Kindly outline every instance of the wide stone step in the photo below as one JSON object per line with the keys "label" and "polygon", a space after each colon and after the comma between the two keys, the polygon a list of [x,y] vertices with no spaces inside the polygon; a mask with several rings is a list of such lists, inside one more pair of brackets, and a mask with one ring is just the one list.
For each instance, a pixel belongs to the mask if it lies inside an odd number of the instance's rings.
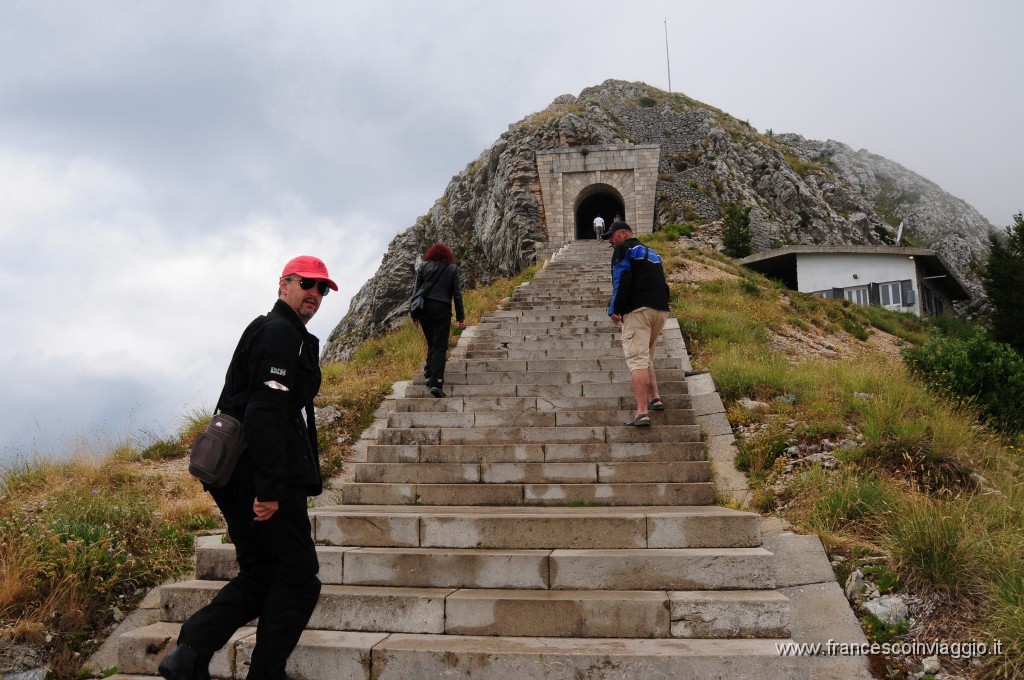
{"label": "wide stone step", "polygon": [[636,678],[674,680],[704,680],[708,678],[728,678],[732,680],[761,680],[765,678],[797,680],[809,678],[811,664],[805,659],[779,656],[778,645],[790,640],[711,640],[535,638],[484,636],[431,636],[395,634],[374,648],[372,658],[374,678],[380,680],[423,678],[510,680],[563,680],[570,677],[591,680],[620,680]]}
{"label": "wide stone step", "polygon": [[406,505],[376,506],[349,505],[312,509],[315,542],[330,546],[387,546],[433,548],[504,549],[547,549],[570,548],[580,550],[654,548],[746,548],[760,546],[760,517],[755,514],[712,505],[680,507],[655,506],[622,508],[608,507],[457,507],[433,508]]}
{"label": "wide stone step", "polygon": [[[689,569],[687,588],[699,590],[744,590],[751,586],[743,580],[755,572],[762,587],[769,581],[761,569],[772,556],[741,554],[751,548],[721,548],[679,549],[666,560],[663,549],[643,550],[454,549],[450,548],[318,546],[317,551],[321,559],[320,580],[326,585],[339,585],[411,588],[558,590],[599,590],[605,588],[574,573],[575,585],[566,585],[567,576],[559,577],[559,568],[578,570],[582,560],[592,565],[594,575],[608,580],[610,574],[622,572],[617,589],[674,590],[682,587],[663,563],[674,560],[677,567]],[[203,583],[222,583],[238,574],[232,545],[212,543],[196,547],[196,578]],[[679,611],[686,613],[672,618],[695,627],[711,628],[721,613],[713,613],[701,599],[693,602],[680,596]],[[725,574],[708,574],[709,560],[720,559],[728,563]],[[729,623],[722,617],[719,636],[729,636],[737,624]],[[746,606],[744,598],[723,595],[723,599],[738,607]],[[636,580],[630,580],[630,573],[636,573]],[[386,539],[394,542],[395,534]],[[165,614],[170,617],[187,615]]]}
{"label": "wide stone step", "polygon": [[[319,576],[322,583],[336,585],[367,585],[403,587],[545,589],[549,587],[549,550],[518,550],[393,547],[404,542],[411,546],[417,543],[417,537],[408,535],[406,526],[397,521],[393,526],[395,533],[377,530],[362,532],[363,541],[369,543],[379,540],[390,547],[316,546],[321,565]],[[233,578],[239,571],[232,544],[208,541],[196,543],[196,577],[201,580],[224,581]]]}
{"label": "wide stone step", "polygon": [[[791,643],[790,638],[710,640],[672,639],[474,636],[305,630],[285,669],[290,676],[307,680],[407,680],[423,678],[450,678],[454,680],[501,680],[585,678],[589,680],[618,680],[637,678],[684,680],[703,680],[707,678],[809,680],[812,667],[811,659],[779,655],[779,645]],[[179,624],[158,623],[126,633],[121,639],[118,660],[119,674],[112,677],[127,680],[154,677],[159,660],[174,647]],[[217,678],[242,678],[247,674],[255,641],[255,628],[244,628],[212,659],[210,674]]]}
{"label": "wide stone step", "polygon": [[461,444],[470,445],[509,442],[536,443],[637,443],[692,442],[700,440],[699,425],[664,425],[645,427],[595,425],[597,426],[505,427],[445,427],[383,428],[378,435],[378,441],[383,444]]}
{"label": "wide stone step", "polygon": [[[456,590],[447,588],[421,588],[333,585],[325,585],[306,628],[317,630],[341,630],[371,632],[400,632],[445,633],[445,599]],[[194,580],[172,584],[161,589],[161,616],[164,621],[181,623],[212,600],[224,585],[223,581],[204,581]]]}
{"label": "wide stone step", "polygon": [[[515,371],[566,371],[571,372],[620,370],[624,363],[623,356],[613,358],[540,359],[534,360],[449,360],[446,365],[446,375],[457,373],[473,373]],[[655,369],[685,369],[683,359],[676,357],[661,357],[655,356]]]}
{"label": "wide stone step", "polygon": [[[590,559],[595,576],[608,581],[616,570],[633,569],[636,577],[632,586],[629,572],[620,575],[616,589],[645,590],[680,590],[679,583],[686,583],[685,588],[703,591],[740,591],[749,587],[744,579],[754,573],[760,588],[772,587],[774,583],[771,571],[773,556],[759,548],[722,548],[676,549],[672,555],[662,555],[666,550],[528,550],[389,548],[360,547],[345,551],[344,584],[387,587],[461,588],[515,590],[601,590],[574,571],[581,568],[581,560]],[[708,573],[716,567],[708,561],[720,558],[727,563],[722,574]],[[673,559],[678,568],[690,570],[684,582],[670,570]],[[684,598],[680,598],[679,611],[692,615]],[[723,599],[738,606],[744,599],[730,595]],[[574,572],[558,577],[558,570],[563,567]],[[694,618],[692,625],[704,625]],[[756,555],[744,554],[758,550]],[[575,585],[568,585],[570,577]]]}
{"label": "wide stone step", "polygon": [[[362,632],[307,630],[302,633],[298,645],[288,661],[286,672],[292,677],[304,680],[336,680],[340,678],[369,680],[373,677],[371,650],[388,638],[390,634],[382,632]],[[161,622],[125,633],[119,640],[118,657],[118,674],[111,677],[125,680],[153,679],[162,658],[174,648],[181,624],[168,622]],[[242,627],[225,647],[214,655],[209,668],[211,676],[215,678],[245,678],[248,672],[256,636],[256,627]]]}
{"label": "wide stone step", "polygon": [[[543,398],[588,397],[615,397],[632,396],[631,384],[625,383],[523,384],[459,385],[444,385],[444,391],[448,396],[457,398],[470,397],[539,397]],[[659,390],[662,396],[688,393],[687,383],[683,381],[669,381],[663,382],[659,380]],[[408,386],[404,395],[408,398],[433,398],[428,388],[420,383]]]}
{"label": "wide stone step", "polygon": [[[513,384],[554,385],[584,383],[620,383],[629,384],[631,374],[624,361],[614,370],[564,371],[535,371],[497,370],[466,373],[455,372],[451,374],[445,371],[445,386],[467,384],[468,385]],[[658,378],[667,382],[686,380],[685,369],[665,369],[658,372]]]}
{"label": "wide stone step", "polygon": [[[602,397],[451,397],[439,399],[433,397],[409,398],[399,398],[394,400],[394,411],[399,413],[418,412],[514,412],[591,410],[595,411],[618,410],[627,410],[634,407],[634,398],[630,395]],[[689,409],[693,406],[690,396],[685,394],[664,394],[662,398],[667,410],[680,409]]]}
{"label": "wide stone step", "polygon": [[[395,412],[388,415],[386,427],[396,429],[423,428],[443,428],[544,427],[619,426],[633,418],[635,407],[627,410],[601,410],[527,411],[517,412],[511,411],[456,412],[452,413],[438,412]],[[695,412],[689,409],[667,409],[663,411],[650,411],[650,417],[654,425],[696,425]]]}
{"label": "wide stone step", "polygon": [[[727,631],[730,637],[788,637],[788,601],[772,591],[721,593],[716,591],[680,592],[653,590],[583,590],[489,589],[340,585],[324,585],[307,627],[314,630],[475,635],[644,638],[691,637],[722,637]],[[161,590],[161,615],[164,622],[182,623],[214,598],[225,583],[221,581],[192,580],[167,586]],[[703,613],[714,613],[711,621]]]}
{"label": "wide stone step", "polygon": [[684,461],[680,462],[558,463],[357,463],[354,467],[354,482],[386,484],[475,484],[479,483],[496,484],[522,483],[527,484],[612,484],[668,482],[673,483],[701,482],[710,481],[711,466],[709,461]]}
{"label": "wide stone step", "polygon": [[592,462],[667,462],[704,460],[706,455],[704,442],[692,442],[555,444],[427,445],[416,444],[400,445],[371,444],[367,446],[367,461],[373,463],[529,463]]}
{"label": "wide stone step", "polygon": [[578,321],[611,323],[605,311],[592,309],[580,308],[576,309],[562,309],[558,311],[541,312],[518,310],[500,310],[487,313],[481,320],[480,324],[497,324],[513,322],[555,322]]}
{"label": "wide stone step", "polygon": [[341,485],[342,500],[349,504],[384,505],[407,503],[428,506],[472,505],[495,506],[563,506],[577,504],[604,506],[667,505],[698,505],[715,503],[714,483],[709,482],[684,483],[563,484],[546,483],[540,484],[461,483],[457,484],[429,483],[401,484],[346,483]]}

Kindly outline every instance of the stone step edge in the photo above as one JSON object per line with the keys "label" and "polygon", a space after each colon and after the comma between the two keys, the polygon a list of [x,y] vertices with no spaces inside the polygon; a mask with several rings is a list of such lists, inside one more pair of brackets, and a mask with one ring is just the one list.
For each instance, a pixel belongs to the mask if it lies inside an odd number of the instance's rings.
{"label": "stone step edge", "polygon": [[[307,626],[315,630],[346,630],[368,632],[436,633],[450,635],[492,634],[513,636],[536,635],[587,637],[645,638],[650,637],[700,639],[734,637],[749,639],[789,636],[789,598],[775,590],[753,589],[710,590],[536,589],[426,587],[332,584],[323,586],[319,602]],[[165,587],[161,593],[163,622],[181,622],[212,599],[226,582],[196,579]],[[617,609],[631,612],[620,621],[606,621],[581,628],[577,617]],[[478,616],[488,605],[492,608],[492,616]],[[547,614],[560,613],[551,621]]]}
{"label": "stone step edge", "polygon": [[[285,671],[314,680],[343,677],[394,680],[422,677],[449,677],[454,669],[461,678],[482,677],[529,678],[544,680],[567,677],[611,678],[624,677],[676,678],[721,677],[727,668],[732,678],[783,677],[799,680],[809,679],[814,659],[780,655],[780,646],[794,644],[791,638],[750,640],[742,639],[693,640],[673,639],[565,638],[439,635],[304,631]],[[173,624],[154,624],[125,634],[141,641],[136,659],[126,658],[120,666],[129,670],[112,677],[121,679],[152,678],[160,659],[171,650],[179,627]],[[210,669],[214,677],[242,677],[255,642],[255,628],[244,628],[214,659]],[[600,667],[618,675],[592,675]],[[485,675],[471,674],[467,669],[477,667]]]}

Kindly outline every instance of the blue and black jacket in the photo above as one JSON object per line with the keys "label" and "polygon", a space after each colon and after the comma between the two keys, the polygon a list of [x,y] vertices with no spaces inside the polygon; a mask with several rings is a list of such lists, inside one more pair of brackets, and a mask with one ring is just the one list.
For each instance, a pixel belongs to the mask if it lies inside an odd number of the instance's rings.
{"label": "blue and black jacket", "polygon": [[669,311],[669,288],[665,277],[662,259],[655,251],[644,245],[637,238],[631,238],[618,245],[614,250],[611,263],[613,289],[608,311],[608,315],[617,314],[623,316],[643,306],[662,311]]}

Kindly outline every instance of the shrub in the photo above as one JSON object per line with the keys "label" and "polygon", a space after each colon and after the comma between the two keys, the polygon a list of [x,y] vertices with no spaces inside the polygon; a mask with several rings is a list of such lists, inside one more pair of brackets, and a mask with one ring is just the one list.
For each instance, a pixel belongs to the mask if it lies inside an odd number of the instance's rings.
{"label": "shrub", "polygon": [[782,455],[788,445],[785,435],[776,430],[770,429],[764,431],[753,437],[739,441],[737,455],[735,461],[737,469],[746,472],[753,478],[763,477],[771,468],[778,457]]}
{"label": "shrub", "polygon": [[909,632],[910,626],[909,622],[905,620],[895,623],[884,622],[873,615],[867,614],[861,622],[865,635],[869,641],[880,644],[887,643],[894,643],[902,636]]}
{"label": "shrub", "polygon": [[1024,428],[1024,360],[1009,345],[992,340],[983,329],[979,329],[957,340],[936,334],[920,347],[903,349],[902,355],[910,370],[921,376],[930,387],[955,399],[970,401],[977,405],[991,424],[1007,432],[1021,432]]}
{"label": "shrub", "polygon": [[1008,344],[1024,354],[1024,213],[1018,212],[1014,217],[1014,224],[1008,227],[1004,239],[994,232],[989,234],[990,250],[989,256],[981,271],[981,279],[989,301],[992,305],[991,322],[994,337]]}
{"label": "shrub", "polygon": [[723,244],[725,253],[731,257],[738,258],[745,257],[753,252],[752,243],[752,234],[750,230],[750,207],[743,208],[736,204],[727,204],[724,211]]}
{"label": "shrub", "polygon": [[666,225],[662,229],[662,231],[667,238],[674,240],[684,236],[690,238],[693,234],[693,226],[690,224],[671,223]]}
{"label": "shrub", "polygon": [[1000,572],[991,585],[988,600],[991,610],[988,624],[990,637],[1003,641],[1000,654],[989,657],[986,670],[992,673],[992,677],[1024,677],[1024,606],[1024,565],[1018,557],[1015,565]]}
{"label": "shrub", "polygon": [[909,498],[890,518],[886,539],[895,567],[915,582],[952,593],[963,593],[970,589],[983,564],[981,540],[974,524],[970,522],[962,507],[952,502],[935,501],[925,497],[915,496]]}
{"label": "shrub", "polygon": [[810,508],[807,519],[808,524],[817,530],[832,532],[843,530],[853,523],[858,523],[868,528],[878,527],[881,518],[893,507],[896,492],[875,476],[868,474],[862,475],[850,470],[843,470],[829,477],[816,468],[804,474],[803,484],[817,499]]}

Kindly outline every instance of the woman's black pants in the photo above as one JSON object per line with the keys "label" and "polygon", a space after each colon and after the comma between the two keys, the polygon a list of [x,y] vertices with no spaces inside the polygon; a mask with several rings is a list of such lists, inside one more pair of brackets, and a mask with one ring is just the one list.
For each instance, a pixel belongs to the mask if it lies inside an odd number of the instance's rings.
{"label": "woman's black pants", "polygon": [[443,386],[446,361],[452,319],[451,304],[428,299],[419,321],[427,341],[427,383],[429,387],[439,387]]}

